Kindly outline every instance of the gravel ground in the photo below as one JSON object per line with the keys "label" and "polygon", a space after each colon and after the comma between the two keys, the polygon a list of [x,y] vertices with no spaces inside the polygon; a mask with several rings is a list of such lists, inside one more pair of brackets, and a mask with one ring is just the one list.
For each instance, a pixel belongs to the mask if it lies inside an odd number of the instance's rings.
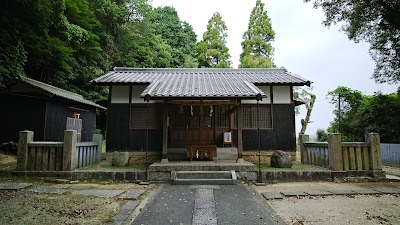
{"label": "gravel ground", "polygon": [[2,203],[0,206],[0,224],[85,224],[102,224],[110,220],[115,213],[121,208],[124,201],[120,201],[112,199],[108,199],[84,196],[68,195],[35,194],[29,191],[0,191],[0,202]]}
{"label": "gravel ground", "polygon": [[[384,195],[368,196],[364,195],[346,196],[306,197],[300,198],[285,198],[281,200],[271,200],[267,201],[273,210],[288,224],[354,224],[400,224],[400,195]],[[285,191],[289,191],[336,190],[353,190],[371,188],[400,188],[400,183],[379,182],[375,183],[338,183],[326,182],[302,183],[282,183],[263,186],[259,186],[253,187],[260,193],[270,191],[276,192]]]}
{"label": "gravel ground", "polygon": [[[119,199],[117,197],[111,198],[105,198],[72,194],[73,191],[80,190],[121,190],[144,189],[151,190],[155,185],[145,186],[147,187],[131,183],[117,183],[113,182],[87,183],[83,182],[76,184],[53,184],[41,182],[36,180],[0,178],[0,182],[18,182],[33,183],[33,186],[22,190],[14,191],[10,191],[0,190],[0,224],[79,224],[104,224],[110,221],[125,204],[128,201]],[[62,194],[37,194],[30,190],[35,187],[45,187],[66,189],[69,192]],[[139,200],[146,197],[144,193]]]}

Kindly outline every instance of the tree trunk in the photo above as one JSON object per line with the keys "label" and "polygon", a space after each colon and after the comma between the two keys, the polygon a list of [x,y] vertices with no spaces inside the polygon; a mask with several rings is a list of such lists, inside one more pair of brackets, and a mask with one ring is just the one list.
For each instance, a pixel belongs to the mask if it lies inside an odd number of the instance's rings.
{"label": "tree trunk", "polygon": [[302,127],[300,133],[300,134],[304,134],[306,130],[307,126],[310,122],[310,118],[313,108],[316,98],[316,96],[314,94],[308,93],[310,96],[311,97],[309,105],[306,104],[307,113],[305,118],[301,120],[301,123]]}

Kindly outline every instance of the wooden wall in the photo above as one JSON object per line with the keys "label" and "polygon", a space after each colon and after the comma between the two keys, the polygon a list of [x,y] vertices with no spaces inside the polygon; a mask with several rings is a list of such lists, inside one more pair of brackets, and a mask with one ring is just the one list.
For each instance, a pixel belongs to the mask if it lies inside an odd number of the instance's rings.
{"label": "wooden wall", "polygon": [[40,98],[34,98],[15,95],[7,94],[0,94],[0,103],[1,107],[0,114],[0,142],[18,141],[19,131],[26,130],[30,130],[35,132],[34,135],[35,140],[43,140],[44,134],[45,103],[45,100]]}
{"label": "wooden wall", "polygon": [[[294,106],[291,104],[275,104],[272,106],[273,116],[273,129],[260,129],[260,150],[290,150],[295,151],[296,147],[295,124],[295,117]],[[245,151],[258,150],[258,133],[257,129],[243,129],[243,150]],[[233,139],[236,143],[237,137],[237,130],[233,130]]]}
{"label": "wooden wall", "polygon": [[80,104],[76,102],[64,101],[49,99],[47,102],[47,108],[45,125],[46,127],[45,135],[45,140],[50,141],[62,141],[64,136],[64,131],[66,128],[66,118],[72,116],[73,112],[79,113],[82,120],[82,126],[81,141],[91,141],[96,128],[96,111],[95,107],[83,104]]}
{"label": "wooden wall", "polygon": [[[19,131],[26,130],[34,131],[34,139],[38,141],[63,141],[64,131],[66,127],[66,118],[71,117],[73,112],[77,112],[81,114],[82,121],[82,136],[81,141],[91,141],[96,128],[96,111],[95,107],[65,100],[53,99],[43,96],[35,96],[7,94],[0,94],[0,103],[3,107],[0,111],[0,142],[13,141],[17,141],[18,139]],[[69,108],[72,107],[84,110],[83,111]]]}
{"label": "wooden wall", "polygon": [[[107,151],[141,151],[145,149],[145,129],[129,129],[129,104],[109,104],[108,108],[107,135]],[[273,129],[264,129],[260,130],[260,146],[262,150],[295,150],[296,145],[295,128],[295,123],[294,104],[277,104],[272,106],[273,120]],[[257,129],[243,129],[243,145],[244,151],[249,150],[258,150],[258,140]],[[149,145],[148,147],[150,151],[162,151],[162,129],[149,129]],[[233,130],[233,140],[237,141],[237,130]],[[222,144],[222,136],[218,139]],[[169,135],[169,139],[171,139],[171,135]]]}
{"label": "wooden wall", "polygon": [[[107,130],[107,134],[106,151],[144,151],[146,148],[146,129],[129,129],[129,119],[130,111],[129,104],[108,104]],[[162,151],[162,129],[148,129],[148,147],[149,151]]]}

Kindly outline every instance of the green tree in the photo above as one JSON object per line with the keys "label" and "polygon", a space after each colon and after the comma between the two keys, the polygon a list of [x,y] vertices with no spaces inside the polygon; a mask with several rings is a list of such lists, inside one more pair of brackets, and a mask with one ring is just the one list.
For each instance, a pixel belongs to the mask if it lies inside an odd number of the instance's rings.
{"label": "green tree", "polygon": [[396,0],[377,0],[373,1],[355,0],[305,0],[305,2],[313,2],[315,8],[321,7],[325,11],[326,19],[323,23],[326,26],[343,22],[342,30],[348,35],[349,39],[354,40],[356,43],[360,41],[365,41],[370,43],[370,53],[376,65],[373,76],[377,82],[391,82],[396,83],[400,81],[400,1]]}
{"label": "green tree", "polygon": [[318,143],[319,142],[326,142],[327,140],[328,135],[326,130],[322,129],[317,129],[316,134]]}
{"label": "green tree", "polygon": [[275,32],[273,31],[270,19],[267,14],[267,12],[264,8],[265,4],[260,1],[262,0],[257,0],[256,5],[253,9],[251,13],[247,31],[243,35],[242,48],[243,50],[240,56],[240,68],[266,68],[275,67],[272,60],[273,54],[273,48],[271,44],[275,37]]}
{"label": "green tree", "polygon": [[163,7],[155,8],[153,14],[151,21],[154,27],[155,34],[160,35],[165,42],[171,47],[171,62],[169,66],[174,68],[183,67],[197,67],[196,52],[196,35],[191,25],[186,22],[180,20],[176,11],[175,8],[167,6],[168,7]]}
{"label": "green tree", "polygon": [[[332,91],[328,92],[327,97],[330,98],[330,103],[334,105],[335,108],[334,113],[336,116],[334,120],[328,129],[329,132],[341,132],[343,140],[348,141],[363,141],[359,139],[364,133],[362,130],[364,129],[355,124],[356,122],[354,115],[358,109],[364,96],[361,92],[357,90],[353,90],[347,87],[341,86]],[[359,129],[356,131],[354,130]]]}
{"label": "green tree", "polygon": [[344,87],[340,87],[329,94],[334,99],[333,103],[338,104],[338,94],[341,93],[340,101],[341,105],[344,104],[343,108],[335,110],[336,115],[340,111],[340,117],[335,118],[335,120],[331,122],[331,126],[327,130],[333,132],[337,131],[339,125],[343,141],[363,141],[366,132],[375,132],[380,134],[382,142],[395,143],[400,143],[400,132],[397,125],[400,123],[400,96],[396,93],[384,95],[380,93],[376,93],[372,96],[362,95],[359,91]]}
{"label": "green tree", "polygon": [[220,14],[217,11],[208,22],[207,29],[203,36],[203,40],[197,44],[197,50],[198,54],[197,58],[199,63],[199,67],[209,67],[226,68],[230,68],[231,62],[229,59],[230,58],[229,49],[226,45],[227,31],[227,27]]}
{"label": "green tree", "polygon": [[397,128],[400,123],[400,96],[396,93],[389,94],[385,95],[378,92],[371,96],[365,96],[354,114],[354,122],[352,123],[356,129],[353,130],[353,132],[358,132],[359,138],[361,140],[363,139],[364,133],[371,132],[380,133],[381,142],[392,143],[400,143],[400,130]]}

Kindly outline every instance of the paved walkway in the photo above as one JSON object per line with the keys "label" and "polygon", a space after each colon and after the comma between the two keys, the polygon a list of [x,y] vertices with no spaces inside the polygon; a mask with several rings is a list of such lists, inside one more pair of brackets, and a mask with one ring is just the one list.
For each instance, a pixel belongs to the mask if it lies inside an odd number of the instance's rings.
{"label": "paved walkway", "polygon": [[264,200],[249,187],[241,184],[235,185],[196,185],[192,186],[186,185],[170,185],[166,184],[158,191],[132,223],[132,225],[141,225],[178,224],[187,225],[192,224],[196,225],[233,224],[241,225],[246,224],[258,225],[265,224],[282,224],[279,219],[275,219],[269,210],[269,206],[265,204]]}

